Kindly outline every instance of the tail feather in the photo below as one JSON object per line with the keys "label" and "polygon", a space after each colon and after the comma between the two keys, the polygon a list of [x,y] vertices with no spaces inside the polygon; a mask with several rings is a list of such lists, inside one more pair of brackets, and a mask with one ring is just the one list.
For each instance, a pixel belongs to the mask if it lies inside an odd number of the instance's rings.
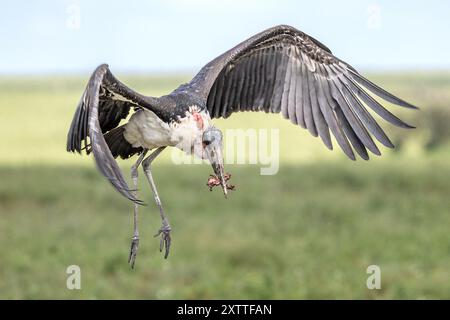
{"label": "tail feather", "polygon": [[119,155],[122,159],[126,159],[130,157],[143,151],[142,147],[133,147],[125,138],[123,134],[125,130],[124,124],[111,130],[104,135],[105,140],[114,158],[117,158]]}

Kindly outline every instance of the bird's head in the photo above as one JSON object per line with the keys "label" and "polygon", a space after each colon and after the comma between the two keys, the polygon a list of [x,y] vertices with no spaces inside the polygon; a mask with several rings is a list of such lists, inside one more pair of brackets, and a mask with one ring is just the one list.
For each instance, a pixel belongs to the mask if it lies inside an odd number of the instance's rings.
{"label": "bird's head", "polygon": [[202,148],[203,158],[207,158],[210,162],[214,171],[215,175],[220,179],[221,184],[225,197],[227,196],[227,190],[226,181],[224,175],[224,170],[223,151],[222,153],[223,145],[222,132],[217,128],[213,126],[209,126],[203,133],[202,138]]}

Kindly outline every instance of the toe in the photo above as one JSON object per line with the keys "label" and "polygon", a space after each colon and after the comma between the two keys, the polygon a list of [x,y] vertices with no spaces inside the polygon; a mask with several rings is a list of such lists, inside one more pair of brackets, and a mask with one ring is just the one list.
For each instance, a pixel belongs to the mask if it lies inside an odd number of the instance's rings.
{"label": "toe", "polygon": [[160,241],[160,249],[159,247],[161,253],[164,247],[164,236],[165,235],[161,236]]}
{"label": "toe", "polygon": [[170,251],[171,239],[170,234],[166,234],[165,241],[165,253],[164,257],[166,260],[168,256]]}

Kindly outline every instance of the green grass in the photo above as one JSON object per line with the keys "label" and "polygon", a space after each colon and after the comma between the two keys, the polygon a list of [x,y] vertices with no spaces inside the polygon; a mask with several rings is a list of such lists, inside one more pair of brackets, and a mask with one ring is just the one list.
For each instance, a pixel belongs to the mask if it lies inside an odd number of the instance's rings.
{"label": "green grass", "polygon": [[[205,167],[184,168],[180,166],[155,165],[155,176],[173,227],[173,246],[170,258],[166,262],[158,251],[158,241],[152,237],[159,226],[159,217],[146,184],[141,184],[142,196],[150,205],[140,209],[141,244],[136,269],[132,272],[126,262],[131,234],[132,206],[115,193],[92,168],[58,167],[3,168],[0,172],[1,181],[9,181],[1,186],[0,239],[1,243],[0,292],[2,298],[287,298],[447,298],[450,287],[448,280],[450,240],[448,231],[450,200],[448,196],[450,167],[438,161],[419,166],[404,166],[402,160],[388,165],[361,166],[350,163],[320,163],[312,165],[283,166],[279,174],[273,177],[261,177],[256,168],[231,166],[238,189],[226,201],[217,189],[211,194],[204,185],[209,169]],[[68,291],[65,286],[65,268],[72,264],[80,265],[82,272],[82,291]],[[366,287],[366,267],[372,264],[380,265],[382,272],[382,290],[369,291]]]}
{"label": "green grass", "polygon": [[[370,299],[403,298],[450,298],[450,196],[450,148],[444,146],[427,153],[413,140],[399,154],[384,150],[385,155],[368,162],[346,160],[339,151],[328,152],[316,138],[276,116],[268,117],[251,114],[233,116],[230,120],[217,122],[220,128],[247,128],[250,120],[253,128],[280,128],[280,172],[274,176],[259,176],[259,166],[227,166],[237,190],[225,201],[219,190],[210,193],[205,185],[210,170],[208,166],[176,166],[170,163],[169,152],[155,162],[154,171],[161,196],[173,228],[173,246],[169,260],[164,260],[158,249],[158,240],[152,237],[161,223],[149,189],[141,174],[140,191],[148,206],[140,208],[140,226],[141,240],[136,269],[132,271],[127,264],[129,242],[132,232],[132,205],[115,192],[95,168],[92,159],[67,154],[64,149],[66,131],[84,84],[84,78],[0,78],[0,132],[2,136],[0,158],[0,298],[137,298],[142,299],[177,298],[343,298]],[[444,101],[450,87],[449,74],[373,76],[373,80],[423,106],[434,104],[441,91]],[[157,95],[166,93],[187,77],[178,79],[119,77],[140,91]],[[80,265],[82,274],[82,290],[67,290],[65,269],[72,264]],[[366,289],[366,268],[373,264],[381,266],[382,290]],[[128,177],[130,162],[120,161]]]}

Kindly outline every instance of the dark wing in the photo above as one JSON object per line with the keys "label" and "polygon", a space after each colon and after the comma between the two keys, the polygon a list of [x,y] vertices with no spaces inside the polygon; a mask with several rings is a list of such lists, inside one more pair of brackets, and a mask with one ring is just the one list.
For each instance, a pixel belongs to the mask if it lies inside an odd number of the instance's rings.
{"label": "dark wing", "polygon": [[93,152],[97,166],[100,171],[122,195],[135,202],[140,203],[141,201],[136,198],[128,187],[120,169],[110,151],[103,135],[118,126],[121,120],[127,117],[131,108],[147,108],[151,110],[155,108],[154,98],[142,96],[127,87],[116,79],[111,73],[107,65],[103,64],[98,67],[92,75],[82,96],[71,124],[67,139],[67,151],[80,153],[84,148],[87,153]]}
{"label": "dark wing", "polygon": [[202,97],[206,103],[210,116],[214,118],[227,117],[233,112],[244,111],[262,111],[281,114],[286,118],[308,130],[314,136],[319,135],[328,148],[332,149],[330,130],[345,153],[351,159],[355,159],[352,146],[363,159],[368,159],[367,149],[377,155],[381,153],[372,139],[371,134],[385,146],[392,148],[393,144],[366,108],[372,109],[383,118],[394,125],[405,128],[412,128],[392,114],[362,88],[367,89],[377,96],[396,105],[411,108],[417,108],[392,95],[363,77],[351,66],[335,57],[328,48],[313,38],[292,27],[282,25],[264,31],[243,42],[207,64],[192,80],[187,86]]}

